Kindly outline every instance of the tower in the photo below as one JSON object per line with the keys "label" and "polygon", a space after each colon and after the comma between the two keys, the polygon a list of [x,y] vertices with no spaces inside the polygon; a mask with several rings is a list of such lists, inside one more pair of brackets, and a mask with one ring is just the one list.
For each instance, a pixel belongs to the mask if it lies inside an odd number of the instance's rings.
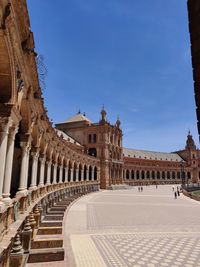
{"label": "tower", "polygon": [[187,161],[188,165],[191,166],[192,170],[192,182],[198,182],[199,178],[199,160],[198,151],[196,147],[195,143],[191,134],[189,130],[187,137],[185,149],[186,149]]}

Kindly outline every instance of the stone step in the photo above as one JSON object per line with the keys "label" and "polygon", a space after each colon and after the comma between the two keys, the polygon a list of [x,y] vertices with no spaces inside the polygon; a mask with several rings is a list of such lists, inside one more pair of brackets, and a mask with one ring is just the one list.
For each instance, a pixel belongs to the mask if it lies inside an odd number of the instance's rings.
{"label": "stone step", "polygon": [[53,214],[58,215],[64,215],[64,211],[58,211],[60,210],[56,211],[58,210],[53,210],[52,212],[51,208],[47,213],[47,215],[55,215]]}
{"label": "stone step", "polygon": [[63,219],[63,215],[60,215],[56,214],[54,215],[45,215],[44,219],[42,220],[47,221],[62,221]]}
{"label": "stone step", "polygon": [[36,249],[31,249],[30,252],[27,263],[35,263],[44,262],[59,261],[63,261],[64,259],[64,248],[62,247],[58,247],[60,248],[56,248]]}
{"label": "stone step", "polygon": [[40,227],[55,227],[62,226],[62,221],[58,220],[60,221],[43,221],[40,223]]}
{"label": "stone step", "polygon": [[37,234],[38,235],[51,235],[58,234],[62,234],[62,227],[60,226],[56,227],[39,227]]}
{"label": "stone step", "polygon": [[49,210],[54,211],[63,211],[64,212],[65,211],[67,207],[64,207],[54,206]]}
{"label": "stone step", "polygon": [[62,247],[63,245],[63,239],[61,235],[36,235],[36,236],[32,242],[31,243],[31,249],[36,249],[51,248],[55,248]]}

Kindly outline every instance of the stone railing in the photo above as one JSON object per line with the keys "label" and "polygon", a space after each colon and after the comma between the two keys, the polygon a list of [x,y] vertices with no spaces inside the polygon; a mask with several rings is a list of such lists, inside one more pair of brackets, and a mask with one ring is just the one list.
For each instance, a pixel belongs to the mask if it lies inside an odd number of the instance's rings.
{"label": "stone railing", "polygon": [[199,201],[200,201],[200,196],[192,194],[194,193],[192,192],[188,192],[187,190],[183,189],[182,192],[184,195],[194,200]]}
{"label": "stone railing", "polygon": [[[79,183],[73,182],[56,184],[38,188],[34,191],[29,191],[27,195],[18,199],[17,198],[13,199],[13,205],[0,215],[0,221],[1,231],[0,235],[1,239],[0,258],[0,266],[14,266],[12,267],[24,266],[29,257],[31,243],[34,248],[33,239],[38,230],[43,218],[47,215],[50,208],[54,207],[55,204],[64,200],[68,203],[82,195],[99,190],[99,181],[84,181]],[[58,253],[57,260],[62,260],[64,256],[64,248],[63,251],[59,250]],[[35,262],[35,256],[32,254],[30,261]],[[44,259],[46,257],[42,256],[40,257]],[[54,258],[56,254],[54,250]],[[47,257],[51,259],[51,255]],[[44,230],[48,232],[48,229]],[[37,227],[34,226],[36,223]],[[62,231],[62,226],[60,230]],[[50,253],[49,251],[45,253]]]}

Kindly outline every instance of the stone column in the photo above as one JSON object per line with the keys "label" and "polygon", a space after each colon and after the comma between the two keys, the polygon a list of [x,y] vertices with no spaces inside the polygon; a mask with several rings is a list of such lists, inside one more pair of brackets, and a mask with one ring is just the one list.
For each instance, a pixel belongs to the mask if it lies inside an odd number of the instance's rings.
{"label": "stone column", "polygon": [[0,129],[0,165],[1,163],[0,172],[0,212],[4,210],[5,206],[3,202],[1,201],[2,197],[3,184],[4,180],[4,173],[5,169],[6,155],[7,148],[8,134],[8,130],[7,125],[4,129]]}
{"label": "stone column", "polygon": [[100,170],[98,168],[97,173],[97,181],[100,181]]}
{"label": "stone column", "polygon": [[32,171],[31,182],[30,189],[34,190],[35,189],[37,188],[37,177],[38,163],[39,151],[32,153],[32,160],[33,158],[32,167]]}
{"label": "stone column", "polygon": [[94,167],[92,167],[91,180],[94,181]]}
{"label": "stone column", "polygon": [[53,175],[53,184],[56,184],[57,182],[57,163],[54,164]]}
{"label": "stone column", "polygon": [[89,170],[87,168],[86,173],[86,181],[89,181]]}
{"label": "stone column", "polygon": [[3,199],[5,204],[9,206],[12,202],[10,198],[10,190],[12,174],[13,161],[14,151],[14,146],[15,136],[18,129],[19,128],[12,128],[9,134],[8,138],[7,149],[7,153],[5,165],[4,183],[3,186]]}
{"label": "stone column", "polygon": [[71,168],[70,173],[70,182],[73,182],[73,168]]}
{"label": "stone column", "polygon": [[65,182],[68,182],[68,167],[65,167]]}
{"label": "stone column", "polygon": [[81,172],[81,181],[84,181],[84,169],[82,169]]}
{"label": "stone column", "polygon": [[59,183],[62,183],[63,173],[63,165],[59,166]]}
{"label": "stone column", "polygon": [[45,159],[46,161],[45,155],[43,158],[39,158],[40,162],[40,175],[39,184],[40,188],[42,186],[44,186],[44,178],[45,164]]}
{"label": "stone column", "polygon": [[46,184],[49,185],[51,184],[51,166],[52,162],[50,160],[47,165],[48,165],[47,170],[47,180]]}
{"label": "stone column", "polygon": [[79,169],[77,167],[76,172],[76,182],[78,182],[79,178],[78,180],[79,176]]}
{"label": "stone column", "polygon": [[21,147],[22,145],[22,157],[21,166],[20,177],[19,190],[17,194],[21,194],[26,195],[27,193],[27,178],[29,162],[29,155],[30,149],[27,143],[28,142],[22,142]]}

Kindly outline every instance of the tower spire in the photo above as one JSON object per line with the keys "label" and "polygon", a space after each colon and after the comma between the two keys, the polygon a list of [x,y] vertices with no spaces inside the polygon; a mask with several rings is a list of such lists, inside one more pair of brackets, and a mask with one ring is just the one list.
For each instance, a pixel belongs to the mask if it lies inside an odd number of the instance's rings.
{"label": "tower spire", "polygon": [[120,128],[121,122],[119,118],[119,114],[117,117],[116,125],[119,129]]}
{"label": "tower spire", "polygon": [[104,103],[101,111],[101,118],[100,122],[103,123],[107,122],[106,115],[107,115],[104,105]]}

